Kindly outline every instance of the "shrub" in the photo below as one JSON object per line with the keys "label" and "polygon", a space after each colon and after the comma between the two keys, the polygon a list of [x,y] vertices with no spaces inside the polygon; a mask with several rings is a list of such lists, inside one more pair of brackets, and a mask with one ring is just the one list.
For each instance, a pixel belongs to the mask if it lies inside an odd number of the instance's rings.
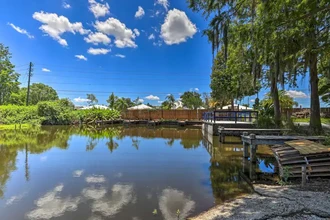
{"label": "shrub", "polygon": [[120,112],[116,110],[110,110],[98,109],[94,108],[96,109],[81,110],[77,110],[75,113],[75,118],[79,120],[82,123],[93,123],[98,120],[115,120],[120,118],[121,116]]}
{"label": "shrub", "polygon": [[55,101],[41,102],[37,104],[37,109],[38,115],[42,120],[42,124],[45,125],[67,125],[71,124],[74,120],[73,109],[74,111],[72,104],[67,100],[57,100],[59,101]]}
{"label": "shrub", "polygon": [[0,123],[5,124],[20,124],[29,123],[33,124],[40,123],[40,117],[38,116],[37,107],[35,106],[23,106],[9,105],[7,106],[0,106]]}

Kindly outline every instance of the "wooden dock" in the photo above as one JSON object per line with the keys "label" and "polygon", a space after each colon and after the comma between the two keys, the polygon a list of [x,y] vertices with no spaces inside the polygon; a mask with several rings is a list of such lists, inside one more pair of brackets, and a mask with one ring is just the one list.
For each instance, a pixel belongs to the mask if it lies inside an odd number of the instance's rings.
{"label": "wooden dock", "polygon": [[303,182],[310,177],[319,177],[330,176],[330,148],[321,144],[310,141],[306,140],[301,140],[291,141],[285,142],[285,145],[276,145],[271,148],[274,154],[279,166],[280,177],[286,176],[295,178],[296,177],[302,177]]}
{"label": "wooden dock", "polygon": [[256,162],[256,152],[258,145],[282,145],[286,142],[288,141],[301,140],[306,140],[319,142],[325,140],[325,136],[268,136],[251,134],[249,135],[242,135],[241,137],[243,144],[244,149],[243,150],[243,157],[245,158],[249,158],[248,149],[250,146],[250,159],[252,162]]}
{"label": "wooden dock", "polygon": [[219,127],[218,129],[219,135],[219,139],[221,143],[225,143],[225,137],[229,135],[230,136],[239,136],[244,134],[244,133],[260,135],[260,134],[267,135],[281,135],[284,133],[282,132],[290,131],[290,129],[266,129],[248,128],[231,128]]}

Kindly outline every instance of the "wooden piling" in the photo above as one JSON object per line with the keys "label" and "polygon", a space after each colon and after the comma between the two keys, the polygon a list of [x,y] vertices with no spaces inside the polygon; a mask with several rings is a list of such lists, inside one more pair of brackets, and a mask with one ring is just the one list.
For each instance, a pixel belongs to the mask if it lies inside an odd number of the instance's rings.
{"label": "wooden piling", "polygon": [[303,188],[306,184],[307,175],[306,174],[306,166],[302,166],[301,169],[302,167],[302,186]]}

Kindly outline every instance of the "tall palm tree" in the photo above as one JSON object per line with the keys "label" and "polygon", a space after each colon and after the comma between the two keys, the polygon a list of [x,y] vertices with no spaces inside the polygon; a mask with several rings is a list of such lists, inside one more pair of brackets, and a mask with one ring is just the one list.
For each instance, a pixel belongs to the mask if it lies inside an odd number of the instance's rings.
{"label": "tall palm tree", "polygon": [[128,104],[125,98],[121,98],[117,100],[114,105],[115,109],[120,110],[118,111],[123,111],[127,110],[128,106]]}
{"label": "tall palm tree", "polygon": [[168,94],[170,95],[167,95],[166,99],[167,103],[167,107],[168,109],[172,109],[175,105],[175,98],[172,94]]}

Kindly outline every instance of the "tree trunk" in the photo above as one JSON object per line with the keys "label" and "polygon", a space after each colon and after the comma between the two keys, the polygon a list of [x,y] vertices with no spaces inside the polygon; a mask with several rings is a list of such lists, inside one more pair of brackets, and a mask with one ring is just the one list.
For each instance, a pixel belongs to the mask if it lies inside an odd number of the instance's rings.
{"label": "tree trunk", "polygon": [[235,109],[234,103],[234,99],[231,99],[231,110],[234,111]]}
{"label": "tree trunk", "polygon": [[280,106],[278,90],[277,83],[277,78],[275,73],[271,73],[271,93],[273,101],[274,107],[274,118],[276,127],[280,127],[281,123],[281,117]]}
{"label": "tree trunk", "polygon": [[318,83],[319,81],[317,67],[317,54],[311,52],[310,57],[309,63],[310,81],[311,90],[310,105],[310,128],[312,132],[318,134],[322,132],[322,128],[320,116],[320,103],[318,91]]}

